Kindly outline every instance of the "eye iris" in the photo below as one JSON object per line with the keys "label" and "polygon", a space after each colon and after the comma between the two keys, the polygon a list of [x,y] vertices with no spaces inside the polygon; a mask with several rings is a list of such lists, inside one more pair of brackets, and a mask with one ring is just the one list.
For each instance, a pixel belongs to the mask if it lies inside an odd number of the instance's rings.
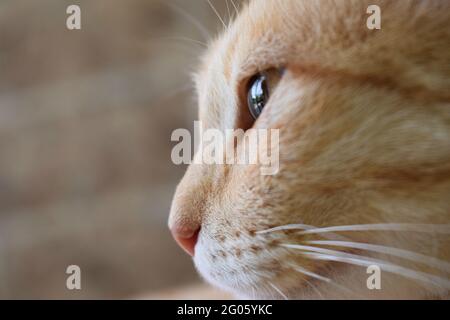
{"label": "eye iris", "polygon": [[248,105],[250,112],[255,119],[259,116],[263,109],[269,97],[269,94],[267,86],[266,77],[263,75],[257,75],[253,80],[249,89],[248,94]]}

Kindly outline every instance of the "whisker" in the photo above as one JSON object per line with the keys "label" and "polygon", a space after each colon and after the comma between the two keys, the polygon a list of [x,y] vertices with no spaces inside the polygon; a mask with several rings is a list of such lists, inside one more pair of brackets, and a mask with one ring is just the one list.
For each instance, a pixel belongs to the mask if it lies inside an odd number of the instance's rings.
{"label": "whisker", "polygon": [[269,285],[274,289],[282,296],[284,300],[289,300],[287,296],[275,285],[273,283],[269,282]]}
{"label": "whisker", "polygon": [[442,225],[432,224],[419,224],[397,223],[386,223],[384,224],[372,224],[350,225],[336,226],[313,229],[305,230],[298,233],[301,234],[312,234],[332,232],[341,231],[404,231],[425,233],[429,233],[450,234],[450,225],[446,224]]}
{"label": "whisker", "polygon": [[322,276],[307,270],[301,267],[297,266],[296,266],[292,268],[296,269],[294,270],[296,271],[303,274],[319,280],[329,283],[331,282],[331,279]]}
{"label": "whisker", "polygon": [[234,8],[236,15],[240,14],[239,13],[239,11],[235,3],[234,4],[234,0],[230,0],[232,4],[232,5]]}
{"label": "whisker", "polygon": [[385,223],[383,224],[370,224],[350,225],[346,225],[327,227],[315,227],[303,224],[290,224],[276,227],[264,230],[257,231],[256,234],[262,234],[279,231],[288,230],[304,230],[299,232],[299,234],[308,234],[325,233],[341,231],[405,231],[427,233],[450,234],[450,224],[420,224],[398,223]]}
{"label": "whisker", "polygon": [[191,90],[193,90],[192,85],[191,83],[186,83],[188,84],[183,85],[178,88],[175,89],[171,92],[165,95],[158,97],[158,99],[154,100],[153,105],[156,107],[171,100],[172,99],[176,98],[178,95],[183,94]]}
{"label": "whisker", "polygon": [[324,298],[322,294],[319,289],[315,285],[308,281],[309,280],[304,279],[304,280],[313,290],[314,291],[315,291],[322,301],[323,299],[324,301]]}
{"label": "whisker", "polygon": [[420,254],[410,251],[386,246],[363,243],[342,241],[314,240],[316,241],[305,241],[309,244],[323,245],[336,246],[366,250],[374,252],[383,253],[402,258],[413,261],[422,263],[429,266],[434,267],[448,273],[450,272],[450,263],[437,259],[433,257]]}
{"label": "whisker", "polygon": [[[317,230],[318,228],[314,226],[302,224],[289,224],[287,225],[279,226],[264,230],[257,231],[256,234],[265,234],[274,232],[278,231],[293,230]],[[346,237],[335,234],[331,234],[333,235],[323,236],[332,240],[343,240],[341,241],[350,240],[346,238]]]}
{"label": "whisker", "polygon": [[279,226],[264,230],[257,231],[256,234],[263,234],[277,231],[290,230],[303,230],[308,229],[306,230],[313,229],[317,229],[316,227],[308,225],[302,224],[289,224],[287,225]]}
{"label": "whisker", "polygon": [[322,276],[318,274],[314,273],[299,266],[292,266],[292,267],[294,270],[303,274],[311,277],[325,282],[348,293],[353,294],[353,292],[345,287],[341,285],[336,283],[329,278]]}
{"label": "whisker", "polygon": [[365,266],[367,267],[375,264],[385,271],[408,278],[437,286],[446,289],[450,289],[450,281],[444,278],[426,273],[413,270],[393,264],[384,261],[363,256],[346,253],[338,251],[321,248],[310,246],[291,244],[282,244],[281,246],[289,248],[302,250],[301,255],[318,260],[334,261],[346,263],[354,265]]}
{"label": "whisker", "polygon": [[228,1],[229,0],[225,0],[227,12],[228,12],[228,25],[230,24],[231,20],[232,16],[231,18],[231,13]]}
{"label": "whisker", "polygon": [[191,23],[193,24],[195,28],[199,31],[202,36],[203,40],[207,40],[211,38],[211,36],[206,27],[201,23],[199,19],[196,18],[187,12],[185,9],[181,8],[173,3],[164,1],[162,3],[168,6]]}
{"label": "whisker", "polygon": [[222,24],[225,29],[227,29],[227,27],[224,21],[214,6],[211,2],[210,0],[206,0],[209,5],[214,12],[216,16],[217,16],[219,20]]}

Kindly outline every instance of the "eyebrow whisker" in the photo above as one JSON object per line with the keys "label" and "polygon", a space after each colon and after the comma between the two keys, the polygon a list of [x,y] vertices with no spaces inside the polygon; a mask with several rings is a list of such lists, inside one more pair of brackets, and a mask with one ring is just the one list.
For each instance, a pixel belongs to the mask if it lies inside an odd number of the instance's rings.
{"label": "eyebrow whisker", "polygon": [[206,27],[201,23],[199,19],[196,18],[190,14],[184,9],[180,7],[173,3],[169,2],[163,1],[164,4],[168,6],[174,11],[185,18],[188,21],[199,31],[203,39],[206,40],[211,39],[211,35],[208,31]]}
{"label": "eyebrow whisker", "polygon": [[230,0],[232,4],[232,5],[234,8],[236,15],[240,14],[239,13],[239,10],[234,1],[235,0]]}
{"label": "eyebrow whisker", "polygon": [[226,28],[227,30],[227,26],[222,18],[218,12],[215,7],[211,2],[210,0],[206,0],[209,5],[222,24],[225,30]]}

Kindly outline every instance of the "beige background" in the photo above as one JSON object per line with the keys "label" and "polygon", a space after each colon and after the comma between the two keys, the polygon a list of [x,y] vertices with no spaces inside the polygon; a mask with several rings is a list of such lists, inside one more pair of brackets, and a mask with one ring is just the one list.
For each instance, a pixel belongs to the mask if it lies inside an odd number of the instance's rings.
{"label": "beige background", "polygon": [[[205,0],[158,1],[154,0],[91,0],[80,1],[50,0],[5,0],[0,2],[0,298],[123,298],[148,296],[157,297],[159,292],[199,282],[191,261],[173,242],[165,225],[174,189],[186,168],[173,165],[170,159],[171,148],[170,133],[177,128],[192,128],[196,113],[190,78],[203,47],[198,41],[203,41],[200,23],[211,36],[221,29],[221,24]],[[70,291],[65,288],[66,266],[76,264],[82,268],[82,291]],[[66,6],[77,3],[82,8],[82,31],[66,30]],[[226,21],[229,17],[225,0],[211,1]],[[184,294],[189,298],[189,289]]]}

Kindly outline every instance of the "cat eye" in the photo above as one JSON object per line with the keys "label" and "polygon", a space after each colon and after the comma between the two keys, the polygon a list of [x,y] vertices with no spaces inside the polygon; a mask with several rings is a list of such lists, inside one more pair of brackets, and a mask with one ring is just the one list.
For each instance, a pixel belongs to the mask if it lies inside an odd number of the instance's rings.
{"label": "cat eye", "polygon": [[249,87],[247,95],[247,101],[249,110],[251,114],[254,119],[258,118],[269,98],[269,92],[267,82],[267,78],[265,74],[258,74],[251,79],[249,83]]}
{"label": "cat eye", "polygon": [[273,68],[260,73],[259,73],[252,77],[248,83],[247,92],[247,103],[249,111],[253,119],[257,119],[268,101],[271,93],[274,89],[276,85],[279,81],[285,69],[279,69]]}

